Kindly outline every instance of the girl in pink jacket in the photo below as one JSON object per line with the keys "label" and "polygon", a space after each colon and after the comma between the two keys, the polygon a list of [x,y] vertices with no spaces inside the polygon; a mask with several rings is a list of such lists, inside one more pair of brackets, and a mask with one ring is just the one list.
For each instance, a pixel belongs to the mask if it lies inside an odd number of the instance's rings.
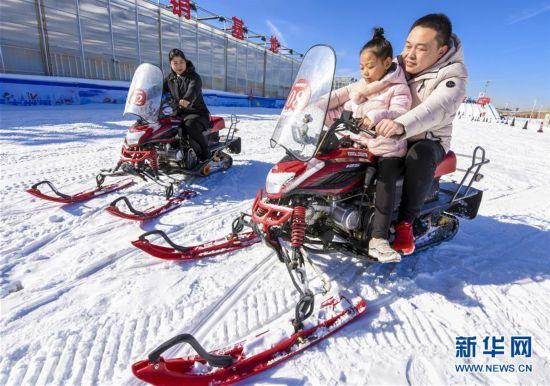
{"label": "girl in pink jacket", "polygon": [[[381,119],[394,119],[407,112],[411,107],[412,100],[410,91],[403,71],[397,62],[392,61],[393,51],[391,44],[384,36],[383,28],[375,28],[374,37],[364,45],[360,52],[360,65],[362,76],[361,80],[348,86],[339,89],[332,93],[328,108],[325,125],[330,126],[335,118],[339,118],[343,110],[353,111],[353,118],[362,118],[362,127],[372,129]],[[395,189],[397,178],[402,174],[402,159],[408,150],[406,140],[398,140],[385,138],[381,136],[373,138],[366,134],[352,135],[351,139],[359,146],[366,146],[373,155],[379,156],[378,163],[377,182],[373,228],[368,252],[370,256],[382,262],[393,262],[400,261],[400,255],[390,247],[388,240],[388,234],[395,202]]]}

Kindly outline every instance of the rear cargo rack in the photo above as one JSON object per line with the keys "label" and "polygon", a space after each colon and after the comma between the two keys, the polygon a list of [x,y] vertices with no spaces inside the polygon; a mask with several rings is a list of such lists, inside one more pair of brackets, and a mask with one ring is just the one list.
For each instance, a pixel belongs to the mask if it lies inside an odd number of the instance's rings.
{"label": "rear cargo rack", "polygon": [[[486,158],[486,153],[484,148],[478,145],[473,152],[471,165],[465,171],[463,178],[454,192],[451,203],[455,203],[468,197],[472,189],[472,185],[474,181],[479,182],[484,176],[479,172],[482,166],[489,163],[489,159]],[[469,175],[471,174],[469,182],[465,188],[465,183]]]}

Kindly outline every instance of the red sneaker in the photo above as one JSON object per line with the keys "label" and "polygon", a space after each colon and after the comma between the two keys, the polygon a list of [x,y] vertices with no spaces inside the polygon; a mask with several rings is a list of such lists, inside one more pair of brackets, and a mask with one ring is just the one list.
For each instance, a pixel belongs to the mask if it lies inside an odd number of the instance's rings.
{"label": "red sneaker", "polygon": [[399,221],[395,226],[395,238],[392,246],[395,251],[400,252],[404,255],[409,255],[413,253],[415,249],[414,238],[413,234],[412,223],[404,221]]}

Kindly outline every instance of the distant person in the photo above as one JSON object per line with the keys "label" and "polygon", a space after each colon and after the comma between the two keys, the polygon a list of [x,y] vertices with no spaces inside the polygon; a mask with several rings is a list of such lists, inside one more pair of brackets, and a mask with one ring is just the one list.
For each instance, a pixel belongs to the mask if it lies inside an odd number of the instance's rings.
{"label": "distant person", "polygon": [[[373,38],[362,47],[359,57],[362,79],[354,83],[334,91],[331,95],[328,107],[326,126],[330,126],[335,118],[339,118],[344,110],[353,111],[353,118],[361,118],[363,128],[371,129],[383,119],[395,119],[408,111],[411,106],[411,94],[402,68],[393,60],[393,49],[391,43],[385,38],[383,28],[375,28]],[[402,172],[403,158],[407,151],[407,145],[405,140],[397,140],[380,136],[374,139],[364,134],[356,135],[352,134],[351,139],[359,146],[366,146],[374,155],[379,156],[376,191],[375,209],[373,226],[367,254],[381,262],[397,262],[401,260],[400,254],[391,248],[388,240],[389,232],[395,201],[396,182]]]}
{"label": "distant person", "polygon": [[396,235],[392,248],[406,255],[414,252],[413,222],[419,214],[432,183],[437,165],[444,157],[450,146],[452,131],[452,121],[465,95],[468,76],[463,60],[463,50],[459,38],[452,33],[452,23],[445,14],[429,14],[415,21],[410,30],[402,54],[398,59],[405,70],[412,96],[412,109],[398,118],[381,120],[376,126],[377,133],[388,138],[396,137],[400,139],[407,139],[409,145],[404,164],[404,177],[403,194],[399,212],[398,222],[395,227]]}
{"label": "distant person", "polygon": [[182,119],[182,130],[199,145],[197,157],[201,163],[209,159],[208,144],[203,132],[209,128],[209,111],[204,101],[202,91],[202,81],[191,61],[187,60],[184,54],[181,50],[174,48],[169,53],[169,59],[171,70],[170,74],[165,77],[163,87],[163,93],[169,92],[171,94],[170,103],[175,115]]}

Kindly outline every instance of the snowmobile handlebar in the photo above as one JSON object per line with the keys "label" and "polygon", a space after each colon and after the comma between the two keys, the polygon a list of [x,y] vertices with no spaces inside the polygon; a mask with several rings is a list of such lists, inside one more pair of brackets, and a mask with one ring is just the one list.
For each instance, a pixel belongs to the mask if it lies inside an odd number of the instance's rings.
{"label": "snowmobile handlebar", "polygon": [[[362,118],[351,118],[344,117],[344,113],[341,118],[335,120],[333,126],[335,132],[347,130],[355,134],[364,133],[373,138],[377,136],[375,131],[364,128],[361,126]],[[336,128],[341,125],[344,127],[340,129]]]}
{"label": "snowmobile handlebar", "polygon": [[216,355],[208,353],[191,334],[180,334],[165,342],[148,355],[149,362],[158,363],[161,358],[161,354],[170,348],[181,343],[186,343],[190,345],[202,359],[204,359],[210,366],[215,367],[224,368],[233,364],[235,360],[231,355]]}

